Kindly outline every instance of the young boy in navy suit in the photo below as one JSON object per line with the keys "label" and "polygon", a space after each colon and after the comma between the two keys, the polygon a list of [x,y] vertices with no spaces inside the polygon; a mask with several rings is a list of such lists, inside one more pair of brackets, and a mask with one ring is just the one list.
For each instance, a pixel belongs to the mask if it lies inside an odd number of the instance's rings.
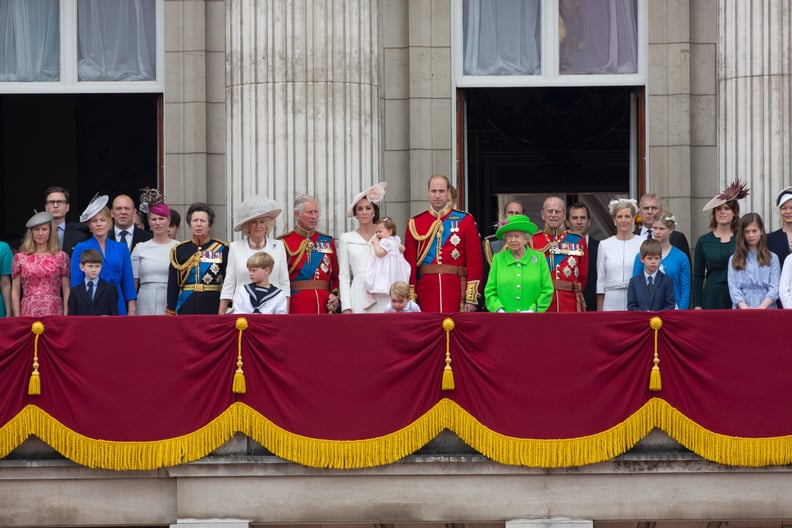
{"label": "young boy in navy suit", "polygon": [[102,255],[99,251],[92,249],[87,249],[80,254],[80,269],[85,275],[85,279],[82,285],[72,287],[68,302],[68,315],[118,315],[118,293],[115,286],[99,278],[102,267]]}
{"label": "young boy in navy suit", "polygon": [[662,258],[662,248],[659,241],[652,239],[647,239],[640,245],[640,260],[644,267],[644,272],[631,278],[629,283],[627,309],[633,311],[656,311],[668,309],[674,309],[676,304],[673,286],[673,281],[658,269]]}

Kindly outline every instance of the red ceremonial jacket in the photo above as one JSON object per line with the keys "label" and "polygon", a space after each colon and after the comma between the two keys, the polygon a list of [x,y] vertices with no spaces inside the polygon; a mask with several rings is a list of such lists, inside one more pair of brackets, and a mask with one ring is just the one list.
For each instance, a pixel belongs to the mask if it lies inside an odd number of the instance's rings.
{"label": "red ceremonial jacket", "polygon": [[554,284],[553,299],[547,312],[566,312],[585,311],[585,302],[582,295],[582,291],[585,287],[587,279],[588,261],[588,250],[586,244],[585,237],[575,232],[560,229],[553,232],[546,230],[535,234],[532,239],[534,249],[545,254]]}
{"label": "red ceremonial jacket", "polygon": [[[405,257],[411,267],[410,284],[414,289],[417,302],[423,311],[436,312],[456,312],[464,309],[465,302],[475,304],[481,292],[483,265],[480,239],[474,218],[469,213],[447,208],[439,213],[429,210],[414,217],[409,221],[405,236]],[[430,266],[422,272],[421,266]]]}
{"label": "red ceremonial jacket", "polygon": [[300,233],[299,228],[278,238],[284,241],[291,285],[290,313],[324,314],[328,313],[327,303],[331,292],[337,292],[338,286],[338,268],[336,248],[332,237],[315,231],[309,234],[304,232]]}

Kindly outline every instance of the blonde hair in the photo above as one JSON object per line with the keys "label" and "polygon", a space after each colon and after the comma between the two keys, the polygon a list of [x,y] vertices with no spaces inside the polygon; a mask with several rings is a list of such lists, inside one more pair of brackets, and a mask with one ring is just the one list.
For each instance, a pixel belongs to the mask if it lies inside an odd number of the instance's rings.
{"label": "blonde hair", "polygon": [[[34,241],[32,231],[36,228],[45,224],[40,224],[27,229],[22,243],[20,246],[20,252],[27,255],[33,254],[36,250],[36,246]],[[59,242],[56,229],[51,222],[46,222],[50,227],[50,231],[46,246],[47,246],[47,251],[53,254],[57,254],[60,250],[59,246]]]}
{"label": "blonde hair", "polygon": [[254,267],[263,269],[267,268],[271,271],[274,265],[274,260],[272,256],[266,252],[262,251],[254,254],[250,257],[248,259],[246,263],[247,268],[254,268]]}
{"label": "blonde hair", "polygon": [[112,217],[111,212],[109,208],[105,206],[99,212],[89,219],[86,223],[90,224],[91,220],[96,217],[96,216],[101,214],[108,222],[112,223]]}
{"label": "blonde hair", "polygon": [[409,300],[410,296],[410,286],[406,282],[400,281],[396,281],[391,285],[389,293],[390,293],[390,296],[395,297],[401,300]]}

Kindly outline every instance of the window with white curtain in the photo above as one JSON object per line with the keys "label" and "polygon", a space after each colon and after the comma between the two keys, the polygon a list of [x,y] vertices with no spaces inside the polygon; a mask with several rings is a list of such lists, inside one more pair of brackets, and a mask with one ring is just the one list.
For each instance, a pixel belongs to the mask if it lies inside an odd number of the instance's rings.
{"label": "window with white curtain", "polygon": [[163,22],[164,0],[0,0],[0,93],[44,92],[57,93],[80,92],[157,92],[163,90],[164,80]]}
{"label": "window with white curtain", "polygon": [[155,0],[79,0],[77,13],[78,19],[78,77],[80,81],[127,81],[154,80],[156,72],[156,49]]}
{"label": "window with white curtain", "polygon": [[454,15],[455,66],[458,86],[579,85],[637,85],[645,83],[647,46],[646,0],[457,0],[453,3]]}
{"label": "window with white curtain", "polygon": [[58,0],[0,0],[0,82],[58,81],[60,77],[59,6]]}

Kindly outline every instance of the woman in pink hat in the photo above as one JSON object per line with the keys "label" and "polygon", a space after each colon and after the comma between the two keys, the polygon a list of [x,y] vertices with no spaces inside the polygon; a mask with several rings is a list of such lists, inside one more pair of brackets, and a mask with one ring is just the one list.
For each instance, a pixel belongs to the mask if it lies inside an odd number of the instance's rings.
{"label": "woman in pink hat", "polygon": [[168,274],[169,270],[171,248],[178,245],[177,241],[170,238],[168,232],[171,212],[162,195],[155,189],[146,188],[141,195],[139,208],[142,213],[147,214],[148,222],[153,236],[150,240],[136,244],[131,255],[133,274],[138,291],[137,308],[137,315],[166,315]]}
{"label": "woman in pink hat", "polygon": [[358,223],[357,229],[342,234],[337,240],[339,272],[339,294],[342,312],[347,313],[382,313],[390,300],[388,293],[373,293],[374,302],[371,303],[365,284],[366,272],[374,252],[373,240],[376,236],[374,223],[379,220],[379,205],[385,194],[386,183],[381,181],[355,196],[347,210],[346,217],[355,217]]}

